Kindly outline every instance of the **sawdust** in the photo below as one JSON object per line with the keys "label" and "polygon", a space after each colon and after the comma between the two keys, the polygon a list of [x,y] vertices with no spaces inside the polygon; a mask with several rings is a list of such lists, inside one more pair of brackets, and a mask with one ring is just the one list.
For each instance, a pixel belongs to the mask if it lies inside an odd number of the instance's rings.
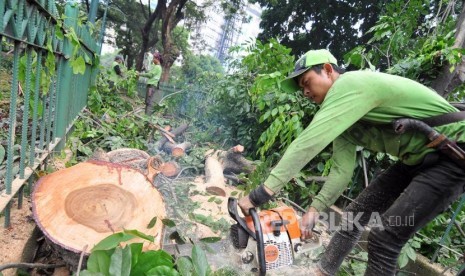
{"label": "sawdust", "polygon": [[[33,231],[35,224],[32,218],[31,205],[30,201],[26,197],[23,202],[23,207],[20,209],[17,208],[17,199],[14,199],[12,204],[10,220],[12,225],[8,228],[3,228],[5,217],[0,217],[0,264],[16,263],[21,262],[21,257],[23,252],[23,248]],[[9,269],[2,272],[4,276],[16,275],[15,269]]]}

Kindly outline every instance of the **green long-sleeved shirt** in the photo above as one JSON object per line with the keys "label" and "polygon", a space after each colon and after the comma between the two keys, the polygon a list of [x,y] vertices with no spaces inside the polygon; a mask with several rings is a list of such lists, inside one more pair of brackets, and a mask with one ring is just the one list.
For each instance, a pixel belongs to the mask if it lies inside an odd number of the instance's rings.
{"label": "green long-sleeved shirt", "polygon": [[161,77],[162,69],[161,65],[157,64],[155,64],[151,66],[148,72],[140,74],[140,76],[148,78],[147,83],[147,85],[157,86],[158,83]]}
{"label": "green long-sleeved shirt", "polygon": [[[425,155],[433,150],[425,146],[428,142],[427,138],[419,133],[407,133],[399,135],[394,132],[391,124],[394,119],[409,117],[409,118],[420,119],[456,111],[447,101],[430,89],[412,80],[388,74],[364,71],[356,71],[342,74],[334,83],[328,92],[319,110],[310,124],[290,145],[281,159],[264,184],[276,193],[311,160],[326,147],[333,140],[333,164],[327,180],[311,205],[320,211],[333,204],[346,188],[352,176],[355,165],[357,145],[378,152],[384,152],[399,157],[402,162],[408,165],[412,165],[420,163]],[[461,142],[465,142],[465,121],[463,121],[434,128],[451,138]]]}

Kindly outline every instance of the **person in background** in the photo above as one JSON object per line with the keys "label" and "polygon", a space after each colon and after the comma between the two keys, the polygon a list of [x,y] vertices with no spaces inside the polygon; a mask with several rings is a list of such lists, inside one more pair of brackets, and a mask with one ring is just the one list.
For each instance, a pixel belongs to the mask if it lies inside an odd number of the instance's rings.
{"label": "person in background", "polygon": [[[383,152],[398,157],[398,161],[374,178],[371,182],[344,211],[342,225],[334,234],[324,254],[317,265],[308,275],[335,275],[343,261],[357,243],[364,229],[374,214],[378,213],[381,222],[371,227],[368,239],[368,262],[365,276],[395,275],[397,260],[403,245],[421,228],[445,210],[465,191],[465,159],[460,164],[448,151],[436,149],[424,132],[410,131],[400,134],[393,129],[392,121],[402,118],[421,120],[445,114],[457,114],[458,110],[439,95],[427,87],[410,79],[378,72],[364,71],[344,72],[337,64],[336,58],[326,49],[309,51],[296,62],[294,71],[281,85],[287,91],[293,93],[300,89],[304,96],[320,106],[311,123],[289,146],[283,156],[263,184],[239,200],[239,206],[244,214],[248,215],[250,208],[257,207],[267,202],[309,162],[332,142],[333,162],[328,179],[313,200],[307,212],[302,218],[301,234],[304,239],[311,237],[313,228],[322,213],[335,202],[344,191],[352,177],[356,162],[356,147],[361,146],[374,152]],[[454,152],[462,152],[465,147],[465,120],[455,120],[437,125],[433,129],[456,142]]]}
{"label": "person in background", "polygon": [[116,55],[112,64],[111,75],[111,80],[115,82],[116,80],[120,78],[124,78],[124,63],[123,65],[124,60],[122,56],[120,55]]}
{"label": "person in background", "polygon": [[116,83],[121,79],[125,77],[124,74],[125,67],[124,66],[124,61],[123,56],[119,55],[116,55],[109,71],[108,70],[109,76],[109,88],[113,88],[115,84]]}
{"label": "person in background", "polygon": [[150,66],[148,71],[144,73],[138,73],[139,76],[147,78],[147,84],[145,102],[146,106],[145,113],[149,116],[153,111],[153,104],[154,98],[159,99],[161,98],[161,91],[159,88],[159,82],[161,77],[162,71],[161,62],[162,64],[162,58],[160,53],[157,52],[153,54],[152,64],[154,64]]}

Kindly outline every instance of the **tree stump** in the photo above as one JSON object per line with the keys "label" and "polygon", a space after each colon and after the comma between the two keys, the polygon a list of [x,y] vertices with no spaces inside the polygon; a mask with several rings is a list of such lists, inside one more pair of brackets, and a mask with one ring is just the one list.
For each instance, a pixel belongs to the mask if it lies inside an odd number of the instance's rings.
{"label": "tree stump", "polygon": [[[149,235],[155,236],[155,242],[150,244],[144,243],[144,250],[161,248],[163,226],[161,221],[166,215],[165,205],[160,193],[155,189],[145,175],[139,171],[123,165],[101,161],[87,161],[42,177],[35,186],[32,196],[33,215],[37,224],[47,238],[57,247],[76,254],[64,260],[75,266],[81,252],[89,254],[94,245],[111,234],[126,229],[136,229]],[[154,217],[159,217],[154,227],[148,229],[147,226]],[[141,242],[141,240],[134,239],[129,242]]]}

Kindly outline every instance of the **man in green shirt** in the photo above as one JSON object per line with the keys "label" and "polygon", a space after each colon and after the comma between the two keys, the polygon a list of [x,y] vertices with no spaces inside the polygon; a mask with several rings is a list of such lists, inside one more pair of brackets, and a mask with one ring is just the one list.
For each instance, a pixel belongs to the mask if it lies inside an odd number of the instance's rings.
{"label": "man in green shirt", "polygon": [[[458,111],[432,90],[412,80],[383,73],[364,71],[345,72],[337,66],[337,61],[328,50],[313,50],[308,52],[296,62],[295,71],[282,83],[285,89],[291,91],[302,90],[305,97],[320,105],[320,109],[308,127],[291,144],[264,184],[239,200],[239,206],[246,215],[250,208],[259,206],[269,200],[311,160],[332,142],[333,154],[333,164],[327,180],[302,219],[302,238],[311,237],[313,228],[320,214],[332,205],[347,187],[356,165],[356,147],[360,146],[376,152],[383,152],[399,158],[398,162],[377,176],[344,211],[342,226],[334,235],[324,255],[313,273],[317,275],[334,275],[345,258],[357,242],[363,230],[355,225],[367,226],[373,213],[379,213],[383,225],[373,225],[368,240],[369,261],[365,275],[394,275],[398,256],[403,246],[414,233],[442,212],[465,191],[465,170],[445,156],[427,146],[428,140],[425,135],[417,132],[407,132],[401,135],[396,134],[392,126],[392,121],[401,118],[421,119]],[[465,120],[435,127],[437,131],[456,141],[460,147],[465,148]],[[400,220],[406,223],[398,225]]]}
{"label": "man in green shirt", "polygon": [[110,78],[109,77],[110,83],[110,87],[111,87],[120,79],[124,78],[124,70],[125,72],[124,61],[123,56],[119,55],[116,55],[112,64],[109,72]]}
{"label": "man in green shirt", "polygon": [[153,104],[154,98],[160,100],[162,93],[159,88],[159,83],[161,76],[162,72],[162,68],[161,64],[162,62],[162,58],[160,53],[157,52],[153,54],[153,60],[152,58],[153,65],[150,66],[148,72],[142,73],[138,73],[138,75],[144,77],[148,78],[147,83],[147,87],[145,101],[146,106],[145,113],[148,115],[152,114],[153,108]]}

